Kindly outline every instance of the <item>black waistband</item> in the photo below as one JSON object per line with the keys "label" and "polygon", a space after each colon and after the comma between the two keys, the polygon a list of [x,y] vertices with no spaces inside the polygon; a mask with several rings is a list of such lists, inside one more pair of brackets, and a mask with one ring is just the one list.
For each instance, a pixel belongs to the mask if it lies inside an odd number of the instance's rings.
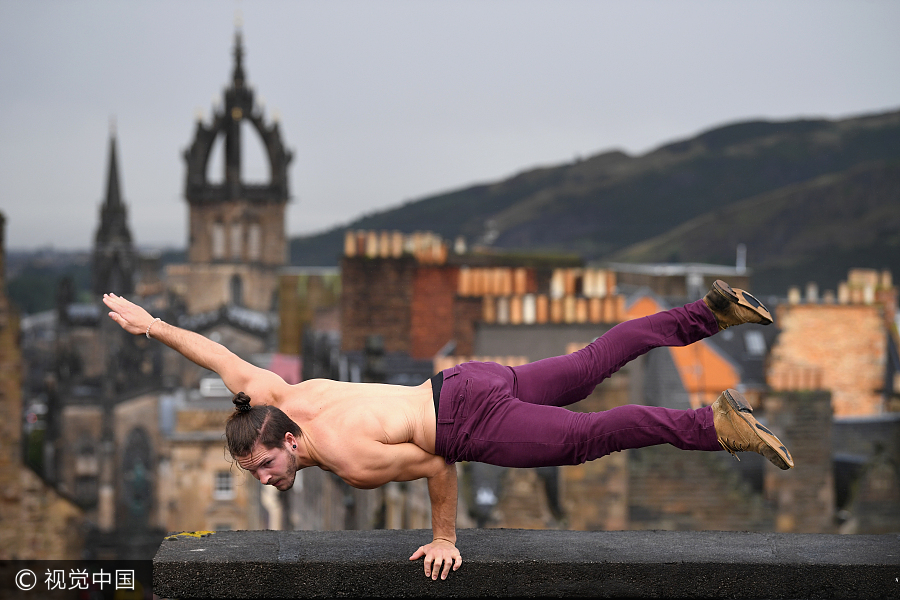
{"label": "black waistband", "polygon": [[440,394],[442,386],[443,378],[443,373],[444,372],[440,371],[431,378],[431,382],[433,393],[434,405],[436,418],[437,418],[440,398]]}

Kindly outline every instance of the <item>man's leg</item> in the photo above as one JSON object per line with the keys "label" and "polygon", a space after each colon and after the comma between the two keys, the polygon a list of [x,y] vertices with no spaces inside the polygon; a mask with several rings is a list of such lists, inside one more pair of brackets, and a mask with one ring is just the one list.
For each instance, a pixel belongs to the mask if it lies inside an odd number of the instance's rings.
{"label": "man's leg", "polygon": [[668,443],[680,449],[714,451],[721,450],[713,420],[713,411],[708,407],[697,410],[677,410],[658,407],[627,405],[601,412],[579,413],[560,407],[531,404],[515,399],[490,404],[490,416],[472,431],[465,451],[459,459],[510,467],[558,466],[580,464],[620,450]]}
{"label": "man's leg", "polygon": [[[498,368],[498,373],[515,397],[506,396],[480,403],[473,416],[475,424],[460,460],[475,460],[503,466],[526,467],[577,464],[620,450],[667,443],[685,450],[758,451],[782,469],[793,467],[789,452],[779,440],[752,417],[750,406],[736,390],[727,390],[714,405],[695,410],[675,410],[658,407],[628,405],[597,413],[575,413],[560,407],[586,397],[598,383],[641,354],[659,346],[684,346],[709,336],[726,327],[746,322],[772,323],[767,309],[753,306],[745,300],[744,292],[717,281],[707,298],[681,307],[618,325],[580,351],[509,369]],[[710,306],[710,295],[722,295],[728,303]],[[722,288],[738,300],[722,294]]]}
{"label": "man's leg", "polygon": [[596,385],[617,371],[628,362],[656,347],[669,346],[684,346],[717,333],[719,326],[713,313],[702,299],[687,305],[638,319],[618,324],[602,336],[584,348],[572,354],[545,359],[513,368],[514,374],[513,395],[524,402],[558,406],[564,406],[578,401],[589,395]]}

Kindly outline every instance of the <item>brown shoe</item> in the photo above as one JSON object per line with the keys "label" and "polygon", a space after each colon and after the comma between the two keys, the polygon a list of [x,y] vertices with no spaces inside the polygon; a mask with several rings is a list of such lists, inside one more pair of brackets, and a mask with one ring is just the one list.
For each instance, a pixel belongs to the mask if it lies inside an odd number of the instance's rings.
{"label": "brown shoe", "polygon": [[794,463],[790,453],[782,442],[768,429],[757,421],[748,402],[740,393],[733,389],[728,389],[722,393],[712,405],[714,416],[714,423],[719,443],[738,460],[740,460],[734,452],[751,451],[761,454],[783,471],[793,467]]}
{"label": "brown shoe", "polygon": [[703,299],[714,315],[721,331],[729,327],[746,323],[757,323],[769,326],[773,321],[772,316],[766,307],[751,294],[741,289],[732,288],[725,282],[717,279]]}

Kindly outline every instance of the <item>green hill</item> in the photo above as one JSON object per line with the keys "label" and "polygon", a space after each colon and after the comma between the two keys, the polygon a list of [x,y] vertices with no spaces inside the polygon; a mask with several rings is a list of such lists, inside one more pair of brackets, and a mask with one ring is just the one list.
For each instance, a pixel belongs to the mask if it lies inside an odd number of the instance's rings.
{"label": "green hill", "polygon": [[812,280],[834,291],[838,281],[846,278],[848,269],[856,267],[889,268],[896,276],[900,275],[900,161],[867,163],[836,174],[830,174],[741,201],[693,219],[661,235],[626,248],[610,257],[615,262],[672,262],[687,257],[692,262],[730,263],[734,259],[736,243],[746,243],[753,272],[754,290],[762,294],[783,294],[790,285],[803,285]]}
{"label": "green hill", "polygon": [[[450,239],[461,234],[471,243],[485,243],[498,249],[576,253],[586,260],[668,260],[733,263],[736,243],[746,243],[757,290],[765,274],[779,277],[778,287],[767,292],[784,293],[783,281],[802,284],[813,278],[826,287],[847,274],[844,266],[893,266],[884,252],[898,254],[897,241],[886,234],[874,242],[864,229],[876,222],[891,222],[900,210],[900,192],[890,163],[900,159],[900,111],[841,120],[754,121],[724,126],[636,157],[612,151],[570,164],[527,171],[506,180],[436,195],[359,219],[344,227],[291,241],[291,263],[297,265],[336,265],[345,228],[362,229],[432,230]],[[773,223],[731,212],[744,202],[761,202],[771,194],[796,204],[799,187],[807,189],[806,209],[817,213],[815,219],[794,219],[773,236]],[[717,244],[678,243],[674,229],[699,219],[710,227],[724,228],[716,215],[728,213],[742,228],[739,240],[734,235]],[[819,211],[819,202],[838,208],[844,202],[864,213],[850,220],[840,210]],[[817,260],[798,257],[798,239],[822,240],[818,248],[805,250],[804,256],[815,256]],[[859,200],[875,186],[882,201],[877,208]],[[807,272],[808,262],[819,263],[815,272]],[[839,233],[848,228],[862,228],[849,234]],[[829,197],[820,201],[812,199],[821,193]],[[881,217],[865,216],[876,209]],[[885,179],[878,184],[876,171]],[[702,237],[698,228],[691,235]]]}

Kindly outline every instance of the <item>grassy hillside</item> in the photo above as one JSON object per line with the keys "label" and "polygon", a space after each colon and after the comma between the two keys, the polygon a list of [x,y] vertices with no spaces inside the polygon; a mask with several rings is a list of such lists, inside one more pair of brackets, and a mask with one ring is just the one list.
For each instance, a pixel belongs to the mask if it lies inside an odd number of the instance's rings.
{"label": "grassy hillside", "polygon": [[841,173],[830,174],[741,201],[723,209],[702,215],[663,234],[617,252],[609,259],[625,262],[666,262],[684,260],[719,263],[733,263],[737,243],[746,243],[754,275],[754,289],[760,293],[783,294],[790,285],[803,285],[812,280],[835,291],[837,282],[845,278],[848,269],[853,267],[890,268],[896,276],[900,276],[900,161],[879,162],[861,164]]}
{"label": "grassy hillside", "polygon": [[[736,204],[831,175],[837,177],[858,167],[864,170],[881,161],[900,160],[900,111],[837,121],[803,120],[784,122],[753,121],[721,127],[636,157],[611,151],[574,163],[529,171],[497,183],[470,187],[413,202],[354,221],[347,227],[363,229],[433,230],[449,238],[464,234],[469,242],[487,242],[498,248],[534,251],[576,252],[587,260],[602,260],[624,256],[623,249],[664,234],[695,219],[725,211]],[[291,264],[335,264],[342,247],[342,228],[291,241]],[[793,265],[796,246],[786,242],[796,236],[767,239],[768,230],[747,234],[750,264],[760,275],[761,240],[766,239],[767,264]],[[859,260],[880,251],[881,246],[858,241],[866,237],[861,233],[834,239],[822,249],[836,265]],[[734,246],[721,254],[687,247],[678,250],[678,260],[733,263]],[[862,183],[851,177],[836,194],[855,197],[851,187]],[[676,257],[669,253],[656,260]],[[851,246],[844,239],[856,240]]]}

